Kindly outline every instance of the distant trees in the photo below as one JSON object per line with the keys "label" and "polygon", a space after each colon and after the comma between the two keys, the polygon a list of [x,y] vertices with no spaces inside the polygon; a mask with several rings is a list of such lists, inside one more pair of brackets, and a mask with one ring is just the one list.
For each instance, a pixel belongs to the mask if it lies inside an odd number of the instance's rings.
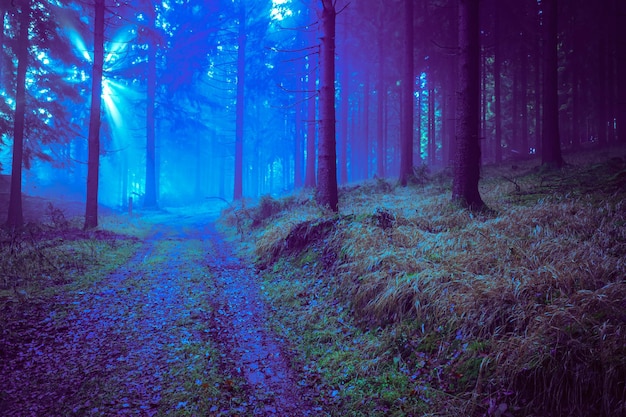
{"label": "distant trees", "polygon": [[[479,79],[479,106],[479,132],[473,130],[476,111],[472,110],[471,134],[456,109],[466,105],[456,93],[468,87],[459,84],[457,0],[384,0],[377,4],[324,1],[310,3],[245,0],[232,2],[189,0],[183,3],[136,2],[132,8],[112,4],[116,11],[105,16],[102,118],[100,168],[109,179],[114,172],[115,183],[100,183],[100,193],[110,205],[123,205],[130,195],[142,196],[145,207],[216,196],[239,198],[286,191],[295,187],[317,187],[320,200],[333,209],[335,184],[377,177],[397,177],[400,184],[407,183],[416,163],[423,162],[433,170],[454,166],[462,171],[477,164],[540,156],[543,164],[559,166],[561,149],[602,146],[625,140],[626,106],[623,99],[626,76],[624,6],[616,0],[560,2],[553,13],[554,1],[481,0],[479,11]],[[73,125],[86,119],[91,107],[86,103],[76,106],[58,97],[88,97],[94,88],[91,31],[76,28],[95,24],[90,11],[88,19],[66,18],[80,8],[80,3],[22,0],[0,5],[5,25],[0,37],[0,130],[5,144],[13,141],[15,161],[67,159],[66,177],[83,186],[86,145],[87,128]],[[22,76],[18,11],[29,4],[25,102],[18,99],[18,74]],[[15,172],[11,222],[19,223],[20,172]],[[333,59],[326,30],[330,9],[336,14]],[[73,40],[73,48],[57,48],[51,40],[60,34]],[[453,198],[465,195],[458,180]],[[20,129],[23,133],[23,154],[20,158]],[[57,132],[66,132],[55,147]],[[25,107],[23,127],[18,114]],[[88,192],[91,212],[94,192]],[[321,6],[319,16],[313,13],[314,6]]]}

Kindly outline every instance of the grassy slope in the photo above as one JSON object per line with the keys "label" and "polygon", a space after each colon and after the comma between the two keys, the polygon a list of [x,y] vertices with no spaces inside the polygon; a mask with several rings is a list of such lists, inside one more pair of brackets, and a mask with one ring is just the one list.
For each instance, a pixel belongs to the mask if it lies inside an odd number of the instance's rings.
{"label": "grassy slope", "polygon": [[293,345],[296,363],[321,390],[320,402],[334,415],[626,415],[626,187],[626,152],[623,148],[603,153],[569,155],[569,165],[560,172],[542,172],[530,162],[514,167],[486,167],[480,190],[492,213],[471,213],[450,204],[450,178],[442,174],[429,179],[425,185],[400,188],[379,180],[341,189],[339,216],[334,216],[317,207],[306,193],[277,200],[265,196],[258,205],[225,211],[222,223],[241,240],[241,247],[263,271],[265,293],[276,312],[274,325]]}

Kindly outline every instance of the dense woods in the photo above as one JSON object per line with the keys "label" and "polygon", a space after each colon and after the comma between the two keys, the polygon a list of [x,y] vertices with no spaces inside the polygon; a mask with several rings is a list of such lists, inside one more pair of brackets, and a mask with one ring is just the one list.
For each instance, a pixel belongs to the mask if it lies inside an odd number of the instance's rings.
{"label": "dense woods", "polygon": [[[458,42],[460,2],[451,0],[388,1],[383,3],[258,1],[216,2],[185,1],[154,3],[105,0],[104,4],[102,102],[102,128],[97,131],[98,100],[90,102],[91,92],[97,90],[99,46],[98,3],[21,0],[2,4],[3,28],[1,42],[2,173],[12,173],[13,187],[9,224],[20,224],[19,187],[39,194],[58,184],[76,198],[85,195],[87,170],[93,172],[94,158],[87,151],[98,152],[101,181],[98,192],[101,203],[124,208],[131,197],[145,208],[202,201],[214,197],[238,199],[320,185],[322,189],[374,177],[397,178],[402,185],[411,180],[420,165],[435,171],[460,164],[455,152],[469,153],[460,137],[458,109],[465,86],[458,62],[464,55]],[[470,89],[478,89],[478,136],[480,165],[540,156],[544,165],[560,167],[564,151],[625,141],[626,5],[616,0],[593,3],[581,1],[483,1],[478,5],[478,76],[472,76]],[[329,16],[336,14],[334,39],[327,37]]]}
{"label": "dense woods", "polygon": [[626,2],[622,0],[128,0],[0,0],[0,367],[0,415],[167,415],[344,416],[626,416]]}

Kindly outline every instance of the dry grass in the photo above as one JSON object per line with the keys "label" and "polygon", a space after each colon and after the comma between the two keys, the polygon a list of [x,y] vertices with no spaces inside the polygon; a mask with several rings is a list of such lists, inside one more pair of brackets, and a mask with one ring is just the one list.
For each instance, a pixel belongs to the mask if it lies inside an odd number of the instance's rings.
{"label": "dry grass", "polygon": [[[314,251],[327,262],[317,262],[316,276],[324,276],[336,285],[338,297],[348,305],[354,319],[365,329],[383,328],[390,334],[410,322],[410,332],[405,336],[413,347],[401,357],[411,367],[418,363],[419,354],[433,337],[449,352],[459,353],[446,365],[449,371],[473,364],[472,377],[449,392],[461,399],[454,404],[472,402],[471,410],[464,408],[463,413],[494,415],[500,406],[545,415],[626,415],[626,209],[625,160],[601,155],[590,163],[590,155],[570,157],[570,165],[560,172],[542,172],[527,165],[516,169],[486,168],[481,193],[493,212],[476,214],[451,205],[445,176],[425,186],[396,188],[379,180],[344,189],[340,197],[341,215],[330,218],[312,204],[303,204],[273,213],[272,225],[252,233],[257,258],[266,266],[289,254],[285,243],[292,232],[305,223],[308,228],[324,219],[335,225],[325,234],[310,234],[299,252]],[[471,343],[481,343],[480,353],[467,348]]]}

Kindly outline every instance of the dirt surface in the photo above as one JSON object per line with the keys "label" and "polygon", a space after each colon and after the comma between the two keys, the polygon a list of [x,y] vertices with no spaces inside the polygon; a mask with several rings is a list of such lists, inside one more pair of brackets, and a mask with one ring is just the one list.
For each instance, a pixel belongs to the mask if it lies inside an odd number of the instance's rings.
{"label": "dirt surface", "polygon": [[[261,299],[254,270],[234,255],[231,249],[215,229],[211,217],[161,213],[153,215],[151,230],[129,262],[88,289],[60,295],[39,305],[25,317],[8,327],[10,333],[0,334],[0,414],[8,416],[108,415],[199,415],[310,416],[325,415],[320,409],[313,407],[314,389],[298,378],[292,369],[283,344],[267,326],[268,308]],[[5,305],[0,318],[8,317]]]}

